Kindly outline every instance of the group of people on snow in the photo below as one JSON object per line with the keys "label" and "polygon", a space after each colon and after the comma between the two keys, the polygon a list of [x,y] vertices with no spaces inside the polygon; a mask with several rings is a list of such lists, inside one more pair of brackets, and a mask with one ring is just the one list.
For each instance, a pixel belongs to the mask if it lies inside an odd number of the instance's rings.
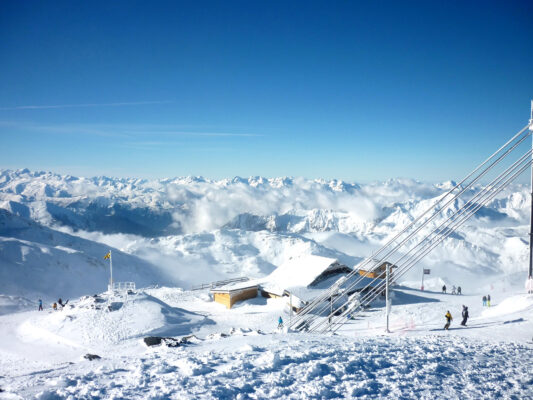
{"label": "group of people on snow", "polygon": [[[61,308],[61,310],[66,306],[69,300],[68,300],[65,302],[60,298],[59,297],[58,301],[53,303],[52,305],[52,309],[56,311],[58,310],[58,304]],[[43,304],[42,299],[39,299],[38,302],[38,311],[43,311]]]}
{"label": "group of people on snow", "polygon": [[[456,295],[454,294],[460,295],[462,294],[462,290],[460,286],[456,287],[457,286],[453,285],[451,294]],[[442,289],[442,293],[446,294],[447,287],[445,286],[447,285],[443,285]]]}
{"label": "group of people on snow", "polygon": [[490,294],[486,296],[483,296],[482,301],[483,306],[487,306],[490,307],[490,305],[491,299]]}
{"label": "group of people on snow", "polygon": [[[462,321],[460,325],[465,326],[466,328],[466,324],[469,317],[468,307],[464,305],[463,304],[462,315]],[[451,322],[453,318],[449,310],[448,310],[446,314],[445,313],[446,323],[443,329],[447,330],[449,329]]]}

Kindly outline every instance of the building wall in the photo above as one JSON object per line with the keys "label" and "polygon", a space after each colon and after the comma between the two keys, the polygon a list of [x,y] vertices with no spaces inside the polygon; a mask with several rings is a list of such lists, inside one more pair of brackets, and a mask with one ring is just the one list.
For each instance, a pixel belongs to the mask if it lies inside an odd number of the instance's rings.
{"label": "building wall", "polygon": [[248,299],[257,297],[257,287],[252,287],[254,288],[250,288],[229,292],[223,293],[217,292],[213,293],[214,297],[214,301],[224,305],[229,309],[231,309],[233,305],[237,302],[242,301]]}
{"label": "building wall", "polygon": [[360,275],[365,277],[372,278],[377,278],[375,277],[384,278],[384,276],[383,274],[379,274],[379,277],[378,275],[378,273],[374,272],[370,272],[365,270],[360,269],[359,272]]}
{"label": "building wall", "polygon": [[257,297],[257,291],[258,293],[257,287],[253,287],[255,288],[250,288],[241,290],[237,292],[231,292],[230,301],[230,306],[227,308],[231,308],[236,302],[241,301],[248,299]]}
{"label": "building wall", "polygon": [[[365,270],[360,269],[359,272],[360,275],[363,276],[370,278],[373,278],[386,279],[386,270],[384,271],[377,270],[377,272],[375,271],[370,272]],[[390,274],[390,280],[392,283],[393,277],[393,273],[391,269]]]}
{"label": "building wall", "polygon": [[224,305],[226,306],[226,308],[230,309],[232,305],[230,299],[230,294],[228,293],[214,293],[214,301]]}

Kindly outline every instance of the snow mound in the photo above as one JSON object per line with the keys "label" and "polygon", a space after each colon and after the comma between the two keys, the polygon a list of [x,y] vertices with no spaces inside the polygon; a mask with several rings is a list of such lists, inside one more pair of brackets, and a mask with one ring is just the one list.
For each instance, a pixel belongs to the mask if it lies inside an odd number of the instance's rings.
{"label": "snow mound", "polygon": [[172,307],[163,301],[145,293],[141,292],[127,298],[119,297],[109,298],[105,295],[95,297],[96,301],[91,301],[91,298],[86,297],[61,311],[47,313],[44,317],[29,319],[20,326],[19,334],[29,340],[50,340],[70,345],[74,347],[107,343],[117,343],[130,339],[140,338],[153,335],[162,336],[181,336],[188,335],[197,330],[203,324],[212,323],[205,316],[176,307]]}
{"label": "snow mound", "polygon": [[533,295],[527,295],[519,295],[507,298],[500,303],[494,306],[488,308],[483,311],[482,314],[483,317],[495,317],[515,313],[529,309],[533,310]]}

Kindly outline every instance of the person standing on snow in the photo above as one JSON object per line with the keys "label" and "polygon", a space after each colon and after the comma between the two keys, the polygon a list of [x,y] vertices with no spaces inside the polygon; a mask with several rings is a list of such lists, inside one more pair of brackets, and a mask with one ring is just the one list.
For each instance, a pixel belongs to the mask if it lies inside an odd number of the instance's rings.
{"label": "person standing on snow", "polygon": [[483,306],[486,306],[487,301],[487,297],[485,296],[484,295],[482,299],[483,303]]}
{"label": "person standing on snow", "polygon": [[461,323],[462,326],[466,326],[467,319],[469,318],[468,307],[467,308],[464,304],[463,306],[462,315],[463,319]]}
{"label": "person standing on snow", "polygon": [[445,330],[448,330],[450,326],[451,322],[453,319],[451,314],[449,310],[448,310],[446,314],[445,313],[445,317],[447,321],[444,327]]}
{"label": "person standing on snow", "polygon": [[442,293],[446,293],[446,285],[443,285],[442,289]]}
{"label": "person standing on snow", "polygon": [[491,299],[490,295],[491,294],[487,295],[487,306],[490,307],[490,303]]}
{"label": "person standing on snow", "polygon": [[38,303],[39,302],[38,312],[39,311],[43,311],[42,300],[43,299],[39,299]]}
{"label": "person standing on snow", "polygon": [[278,323],[278,328],[283,328],[283,321],[281,316],[279,316]]}
{"label": "person standing on snow", "polygon": [[461,288],[459,285],[457,289],[457,294],[459,295],[463,294],[461,292]]}

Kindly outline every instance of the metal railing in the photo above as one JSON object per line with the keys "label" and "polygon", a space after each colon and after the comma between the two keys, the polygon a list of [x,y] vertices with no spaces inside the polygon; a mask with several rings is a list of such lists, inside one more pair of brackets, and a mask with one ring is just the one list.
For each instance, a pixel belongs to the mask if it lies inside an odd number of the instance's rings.
{"label": "metal railing", "polygon": [[235,278],[208,283],[194,286],[190,289],[193,291],[207,289],[212,289],[218,287],[224,286],[231,283],[244,282],[249,280],[249,278],[247,277],[238,277],[240,278]]}
{"label": "metal railing", "polygon": [[122,291],[135,290],[136,288],[135,282],[114,282],[111,289],[114,291]]}

